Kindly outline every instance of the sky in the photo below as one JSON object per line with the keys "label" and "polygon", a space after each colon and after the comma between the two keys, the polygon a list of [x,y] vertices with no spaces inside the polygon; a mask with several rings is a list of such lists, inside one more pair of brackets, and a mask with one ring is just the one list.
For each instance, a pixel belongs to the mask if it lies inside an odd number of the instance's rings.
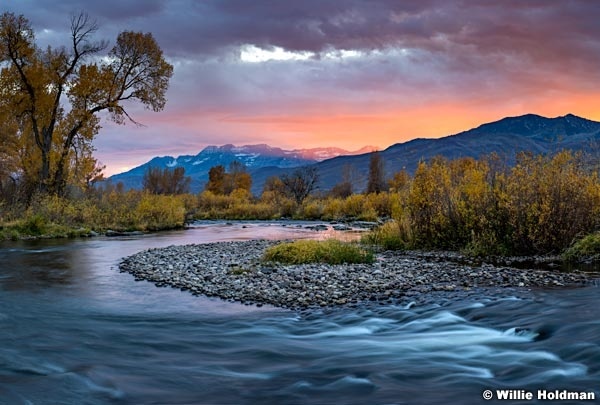
{"label": "sky", "polygon": [[105,119],[95,142],[97,158],[106,166],[106,175],[122,172],[147,161],[154,156],[195,154],[208,145],[265,143],[287,149],[332,146],[353,150],[369,145],[382,149],[418,137],[436,138],[456,133],[505,117],[533,113],[549,117],[573,114],[600,121],[600,2],[584,0],[304,0],[60,0],[0,0],[3,10],[23,15],[31,21],[39,45],[67,45],[71,14],[85,11],[101,26],[95,37],[113,42],[121,30],[151,32],[174,69],[164,111],[155,114],[136,105],[127,106],[130,115],[144,126],[117,125]]}

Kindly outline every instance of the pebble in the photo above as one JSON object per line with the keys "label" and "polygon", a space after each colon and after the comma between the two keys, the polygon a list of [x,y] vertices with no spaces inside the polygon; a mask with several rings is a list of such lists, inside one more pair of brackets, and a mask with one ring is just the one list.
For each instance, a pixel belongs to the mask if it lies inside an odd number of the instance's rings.
{"label": "pebble", "polygon": [[393,252],[389,251],[377,253],[374,264],[333,265],[319,264],[286,265],[275,263],[262,263],[261,258],[266,248],[280,242],[260,240],[238,242],[225,242],[176,246],[146,250],[125,258],[119,265],[120,271],[132,274],[136,280],[148,280],[159,286],[169,286],[187,291],[195,295],[203,295],[248,304],[263,305],[267,304],[279,307],[297,309],[352,305],[362,302],[385,301],[426,293],[470,291],[474,288],[499,287],[554,287],[585,285],[591,279],[584,273],[561,273],[553,271],[530,269],[519,269],[504,265],[470,264],[457,262],[455,253],[437,253],[429,255],[422,252]]}

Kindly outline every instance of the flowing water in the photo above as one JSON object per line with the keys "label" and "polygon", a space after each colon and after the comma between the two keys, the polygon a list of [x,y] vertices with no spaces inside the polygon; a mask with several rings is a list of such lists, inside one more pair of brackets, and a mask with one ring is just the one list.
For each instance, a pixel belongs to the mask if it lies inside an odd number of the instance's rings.
{"label": "flowing water", "polygon": [[0,245],[0,404],[386,404],[480,404],[485,389],[560,390],[593,392],[600,399],[600,321],[597,316],[600,288],[593,286],[575,289],[470,294],[460,298],[432,297],[429,303],[393,305],[301,312],[251,306],[194,296],[171,288],[158,288],[147,282],[135,282],[131,275],[118,272],[117,265],[122,257],[147,248],[178,244],[261,238],[323,237],[323,233],[272,224],[206,224],[189,230],[134,237],[8,242]]}

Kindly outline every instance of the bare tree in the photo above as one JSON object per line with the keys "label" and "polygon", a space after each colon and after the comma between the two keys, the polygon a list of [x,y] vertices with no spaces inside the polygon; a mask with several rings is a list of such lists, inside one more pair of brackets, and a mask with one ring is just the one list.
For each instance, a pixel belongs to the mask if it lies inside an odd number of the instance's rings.
{"label": "bare tree", "polygon": [[189,192],[189,187],[192,179],[188,176],[185,176],[185,169],[182,167],[178,167],[174,169],[165,168],[163,169],[156,167],[150,167],[145,171],[143,182],[144,189],[154,194],[181,194]]}
{"label": "bare tree", "polygon": [[307,166],[296,169],[291,175],[285,174],[281,176],[281,182],[282,182],[287,194],[295,200],[297,204],[300,204],[316,189],[319,178],[317,168],[314,166]]}
{"label": "bare tree", "polygon": [[387,190],[387,185],[385,179],[384,167],[384,163],[383,159],[378,151],[375,151],[371,153],[369,169],[369,174],[367,188],[367,193],[379,193]]}
{"label": "bare tree", "polygon": [[330,191],[330,196],[336,197],[345,198],[353,194],[353,185],[355,181],[356,175],[356,170],[354,166],[350,164],[344,164],[342,171],[342,181],[333,186],[333,187]]}

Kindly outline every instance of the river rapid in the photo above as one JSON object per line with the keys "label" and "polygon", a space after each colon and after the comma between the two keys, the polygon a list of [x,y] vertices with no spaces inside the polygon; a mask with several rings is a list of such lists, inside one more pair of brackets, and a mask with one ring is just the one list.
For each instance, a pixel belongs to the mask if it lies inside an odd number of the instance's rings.
{"label": "river rapid", "polygon": [[[486,290],[450,295],[437,294],[414,302],[305,311],[289,311],[266,306],[260,308],[201,297],[170,288],[159,288],[148,282],[136,282],[131,275],[117,271],[120,259],[144,249],[179,244],[253,239],[320,238],[332,235],[294,226],[264,223],[202,224],[188,230],[131,237],[5,242],[0,245],[0,404],[416,404],[483,404],[482,391],[490,389],[585,391],[600,399],[600,321],[597,314],[600,290],[597,286],[569,289],[543,290]],[[530,403],[535,401],[494,401],[490,403]]]}

